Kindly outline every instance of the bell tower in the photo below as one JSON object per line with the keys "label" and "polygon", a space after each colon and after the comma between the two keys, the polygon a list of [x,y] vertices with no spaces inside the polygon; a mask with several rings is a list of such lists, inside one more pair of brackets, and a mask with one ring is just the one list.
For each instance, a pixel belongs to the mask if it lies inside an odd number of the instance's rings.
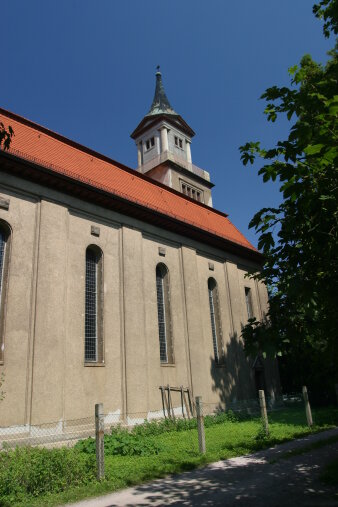
{"label": "bell tower", "polygon": [[192,164],[191,149],[191,141],[195,133],[179,114],[172,108],[164,90],[161,73],[158,65],[156,75],[156,82],[154,98],[149,111],[132,133],[131,138],[135,140],[138,156],[138,165],[137,170],[143,174],[172,188],[199,202],[212,206],[211,190],[214,185],[210,181],[210,176],[208,172]]}

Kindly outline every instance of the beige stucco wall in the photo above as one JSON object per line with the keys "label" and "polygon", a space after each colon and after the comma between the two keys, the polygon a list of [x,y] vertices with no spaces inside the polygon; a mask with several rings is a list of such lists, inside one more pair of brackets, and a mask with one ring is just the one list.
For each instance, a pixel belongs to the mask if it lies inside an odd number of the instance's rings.
{"label": "beige stucco wall", "polygon": [[[245,270],[254,267],[227,253],[139,221],[0,172],[0,196],[10,199],[9,211],[0,209],[0,217],[10,225],[13,231],[7,297],[4,364],[0,366],[0,372],[5,371],[5,398],[1,403],[0,426],[38,424],[92,416],[94,403],[103,402],[105,412],[138,419],[162,408],[159,386],[165,385],[190,387],[194,396],[201,395],[206,403],[225,403],[230,400],[254,397],[255,391],[251,363],[244,357],[239,336],[246,319],[244,285],[252,288],[254,309],[259,317],[267,308],[266,288],[244,278]],[[84,365],[84,326],[85,250],[90,243],[99,246],[103,253],[104,287],[104,365]],[[158,262],[166,263],[170,278],[171,310],[175,365],[161,365],[159,355],[155,270]],[[210,275],[218,284],[226,362],[222,367],[214,366],[207,284]],[[273,369],[268,380],[269,389],[278,389],[278,373]],[[100,227],[100,237],[91,235],[91,225]],[[159,247],[165,247],[165,257],[159,255]],[[179,397],[174,394],[174,403],[179,405]],[[214,263],[214,271],[209,270],[209,262]]]}

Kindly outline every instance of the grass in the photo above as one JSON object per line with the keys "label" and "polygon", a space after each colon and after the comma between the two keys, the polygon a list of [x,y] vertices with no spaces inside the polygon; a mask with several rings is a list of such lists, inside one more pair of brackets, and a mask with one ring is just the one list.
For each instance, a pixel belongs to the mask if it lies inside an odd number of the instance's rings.
{"label": "grass", "polygon": [[[338,424],[338,409],[330,408],[314,410],[312,415],[316,425],[311,429],[306,426],[304,409],[300,407],[273,412],[269,414],[270,436],[264,438],[261,430],[262,426],[259,418],[237,422],[227,421],[205,428],[207,453],[203,456],[198,453],[198,443],[197,430],[193,429],[182,431],[168,431],[164,433],[150,436],[142,436],[150,449],[156,443],[157,454],[134,456],[108,455],[105,459],[105,480],[99,483],[91,479],[85,484],[75,486],[69,485],[65,491],[35,497],[26,495],[23,499],[12,497],[8,504],[6,498],[0,499],[0,506],[50,507],[74,501],[93,496],[97,496],[172,473],[176,473],[199,467],[211,462],[251,453],[264,448],[315,432],[334,427]],[[77,452],[69,448],[68,453]]]}

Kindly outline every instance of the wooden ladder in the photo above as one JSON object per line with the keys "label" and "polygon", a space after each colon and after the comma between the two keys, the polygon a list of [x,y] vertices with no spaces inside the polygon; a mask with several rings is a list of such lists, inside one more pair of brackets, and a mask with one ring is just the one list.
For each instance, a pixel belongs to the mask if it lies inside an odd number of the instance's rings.
{"label": "wooden ladder", "polygon": [[188,419],[193,418],[194,414],[191,398],[190,389],[182,386],[178,387],[172,387],[168,385],[166,386],[160,386],[159,388],[161,392],[163,412],[165,418],[175,420],[174,409],[171,396],[171,392],[181,392],[181,402],[182,414],[183,418],[188,417]]}

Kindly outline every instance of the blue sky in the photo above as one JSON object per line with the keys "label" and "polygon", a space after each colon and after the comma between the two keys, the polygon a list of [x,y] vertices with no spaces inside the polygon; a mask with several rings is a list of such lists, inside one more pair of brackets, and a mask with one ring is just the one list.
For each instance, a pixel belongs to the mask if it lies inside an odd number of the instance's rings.
{"label": "blue sky", "polygon": [[250,140],[260,140],[269,147],[288,133],[289,124],[284,120],[275,124],[267,123],[263,114],[264,103],[258,98],[268,86],[275,85],[289,85],[288,67],[298,63],[303,54],[310,53],[315,60],[325,62],[327,50],[334,44],[322,36],[322,24],[312,14],[313,0],[245,0],[234,2],[227,0],[69,0],[12,0],[1,5],[2,54],[1,59],[0,105],[96,150],[131,167],[136,167],[137,155],[135,146],[129,135],[149,109],[154,94],[156,65],[160,63],[165,88],[172,106],[196,132],[192,145],[193,163],[209,171],[216,186],[213,191],[214,207],[227,213],[235,225],[256,245],[257,241],[253,231],[248,231],[248,224],[254,213],[263,206],[276,205],[279,201],[278,185],[263,184],[256,168],[242,167],[238,146]]}

